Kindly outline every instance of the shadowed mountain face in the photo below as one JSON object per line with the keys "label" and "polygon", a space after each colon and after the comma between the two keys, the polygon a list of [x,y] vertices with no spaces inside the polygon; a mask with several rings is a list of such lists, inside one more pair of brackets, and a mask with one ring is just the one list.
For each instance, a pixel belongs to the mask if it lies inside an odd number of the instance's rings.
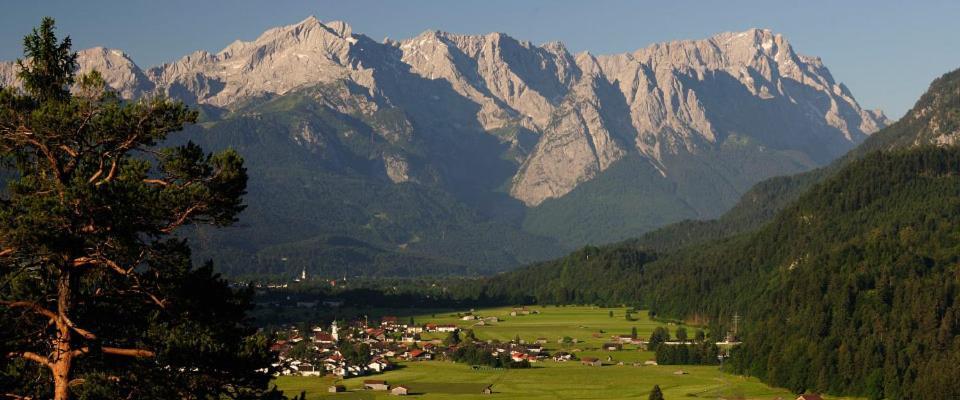
{"label": "shadowed mountain face", "polygon": [[[227,235],[199,232],[201,255],[230,261],[234,272],[278,272],[302,267],[338,273],[433,273],[437,271],[492,271],[554,255],[578,245],[620,240],[681,219],[713,217],[725,211],[753,184],[770,176],[800,172],[828,163],[887,123],[881,113],[861,109],[847,89],[836,82],[818,58],[798,55],[784,38],[764,29],[722,34],[703,40],[670,42],[619,55],[570,54],[560,42],[537,46],[502,34],[464,35],[430,31],[408,40],[376,42],[340,22],[323,23],[312,17],[297,24],[268,30],[253,42],[234,42],[215,55],[200,51],[173,62],[143,71],[120,51],[97,48],[79,52],[82,70],[96,69],[127,99],[159,91],[200,107],[207,122],[193,128],[194,138],[212,149],[228,146],[239,148],[247,159],[253,183],[242,227]],[[0,84],[17,85],[14,65],[0,62]],[[423,269],[419,272],[388,265],[402,259]]]}

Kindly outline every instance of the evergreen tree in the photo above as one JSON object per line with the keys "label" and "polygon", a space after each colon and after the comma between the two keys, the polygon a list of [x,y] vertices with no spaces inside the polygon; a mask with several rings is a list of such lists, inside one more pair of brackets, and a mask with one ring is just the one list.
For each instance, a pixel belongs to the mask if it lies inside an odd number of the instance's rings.
{"label": "evergreen tree", "polygon": [[665,328],[661,326],[654,329],[648,341],[648,351],[656,351],[661,343],[669,341],[670,339],[669,331]]}
{"label": "evergreen tree", "polygon": [[450,346],[457,345],[461,343],[461,339],[459,334],[459,330],[455,330],[448,333],[447,337],[443,341],[444,345]]}
{"label": "evergreen tree", "polygon": [[467,329],[469,330],[466,330],[466,336],[465,340],[470,343],[476,342],[480,340],[475,336],[475,332],[471,329]]}
{"label": "evergreen tree", "polygon": [[648,398],[650,400],[664,400],[663,394],[659,386],[660,385],[654,385],[654,386]]}
{"label": "evergreen tree", "polygon": [[[268,391],[272,358],[267,340],[246,323],[252,291],[234,291],[207,266],[193,267],[187,242],[174,236],[180,228],[194,224],[230,225],[241,210],[247,179],[242,159],[233,150],[209,155],[191,142],[177,147],[160,147],[170,134],[195,121],[198,115],[181,103],[158,97],[122,102],[95,72],[75,78],[76,62],[69,38],[57,41],[53,19],[46,18],[24,40],[25,59],[18,63],[23,92],[8,88],[0,90],[0,156],[8,178],[7,190],[0,191],[0,347],[11,359],[0,372],[0,384],[11,398],[96,399],[102,398],[179,399],[261,398],[277,394]],[[69,85],[78,85],[73,95]]]}
{"label": "evergreen tree", "polygon": [[635,326],[631,328],[631,339],[637,339],[638,335],[637,329]]}
{"label": "evergreen tree", "polygon": [[699,343],[704,341],[706,340],[706,336],[704,330],[700,329],[697,329],[694,340]]}
{"label": "evergreen tree", "polygon": [[682,342],[686,342],[687,338],[687,333],[686,328],[681,326],[676,329],[675,334],[677,340]]}

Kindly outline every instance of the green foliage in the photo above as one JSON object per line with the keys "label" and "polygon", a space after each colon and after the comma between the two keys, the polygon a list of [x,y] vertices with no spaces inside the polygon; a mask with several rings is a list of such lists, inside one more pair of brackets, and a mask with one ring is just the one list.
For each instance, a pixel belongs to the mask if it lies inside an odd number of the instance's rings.
{"label": "green foliage", "polygon": [[458,329],[448,333],[444,339],[443,344],[447,346],[452,346],[457,345],[461,343],[461,339]]}
{"label": "green foliage", "polygon": [[487,279],[461,283],[454,291],[455,295],[481,303],[489,301],[504,304],[583,304],[614,305],[633,302],[640,297],[641,272],[644,265],[654,260],[654,256],[639,250],[614,245],[602,247],[589,246],[557,260],[533,264],[520,270],[504,273]]}
{"label": "green foliage", "polygon": [[76,54],[71,51],[71,40],[69,36],[58,42],[55,32],[55,23],[52,18],[44,17],[39,27],[34,28],[31,34],[24,37],[23,42],[25,59],[18,59],[17,64],[19,68],[18,76],[27,92],[40,103],[50,100],[64,101],[70,97],[69,88],[74,82],[74,74],[78,67]]}
{"label": "green foliage", "polygon": [[700,329],[697,329],[695,334],[694,341],[698,343],[706,340],[706,336],[704,330]]}
{"label": "green foliage", "polygon": [[365,343],[353,343],[344,339],[339,342],[338,346],[344,359],[350,363],[356,365],[367,365],[370,359],[370,346]]}
{"label": "green foliage", "polygon": [[474,331],[471,329],[467,329],[466,332],[464,340],[469,343],[471,343],[475,342],[479,340],[476,336]]}
{"label": "green foliage", "polygon": [[[848,164],[799,197],[759,230],[691,247],[655,259],[625,245],[584,249],[563,259],[538,265],[476,283],[482,290],[472,293],[513,302],[523,293],[527,301],[569,303],[586,298],[601,304],[624,282],[634,291],[620,301],[638,300],[652,307],[650,315],[710,318],[712,332],[725,332],[734,313],[745,316],[740,327],[745,344],[735,348],[725,367],[734,372],[754,375],[772,384],[798,392],[812,391],[894,398],[949,398],[960,393],[954,379],[960,355],[957,339],[960,329],[960,291],[956,278],[960,205],[960,149],[953,147],[874,153]],[[606,297],[568,297],[552,295],[549,289],[565,285],[587,290],[606,289]],[[653,333],[650,342],[652,351],[669,338],[666,330]],[[618,254],[644,254],[642,261],[622,262]],[[596,279],[615,271],[625,271],[624,276],[608,280]]]}
{"label": "green foliage", "polygon": [[659,326],[655,328],[648,340],[647,350],[652,351],[658,351],[661,344],[665,342],[670,341],[670,334],[666,327]]}
{"label": "green foliage", "polygon": [[657,346],[656,351],[656,360],[659,365],[714,365],[719,364],[719,349],[715,344],[704,342],[696,344],[662,345]]}
{"label": "green foliage", "polygon": [[648,398],[650,400],[664,400],[664,397],[662,391],[659,386],[660,385],[654,385],[653,389],[652,389]]}
{"label": "green foliage", "polygon": [[234,222],[242,207],[247,175],[241,157],[231,150],[209,155],[191,143],[159,149],[158,144],[196,119],[196,114],[181,103],[157,97],[122,103],[96,72],[81,77],[73,95],[66,86],[74,82],[75,58],[68,39],[58,43],[53,33],[53,20],[47,19],[25,41],[26,60],[20,65],[25,94],[11,89],[0,90],[0,158],[12,161],[13,172],[0,200],[0,347],[12,358],[0,366],[0,380],[7,391],[31,398],[82,399],[125,398],[164,399],[274,398],[279,394],[268,390],[272,358],[267,338],[257,333],[246,318],[252,291],[234,290],[207,265],[196,268],[191,262],[188,243],[171,235],[180,227],[197,223],[220,227]]}
{"label": "green foliage", "polygon": [[[665,258],[644,271],[657,286],[651,287],[650,300],[660,312],[675,315],[705,314],[728,318],[734,311],[744,312],[744,345],[736,350],[727,366],[733,371],[755,375],[770,383],[797,391],[811,390],[860,395],[881,394],[889,398],[947,398],[960,394],[960,388],[943,377],[952,376],[960,348],[957,344],[960,292],[955,276],[960,189],[960,149],[923,148],[905,152],[875,153],[853,163],[807,193],[764,228],[752,234],[685,250],[684,254]],[[700,297],[681,297],[674,293],[701,293]]]}
{"label": "green foliage", "polygon": [[453,361],[471,365],[488,366],[492,368],[508,368],[512,369],[521,368],[530,368],[530,363],[526,360],[518,362],[513,361],[508,353],[502,353],[498,356],[493,355],[491,349],[481,345],[477,345],[469,343],[448,354]]}
{"label": "green foliage", "polygon": [[681,326],[676,329],[675,334],[677,340],[682,342],[686,342],[688,338],[686,328],[682,326]]}

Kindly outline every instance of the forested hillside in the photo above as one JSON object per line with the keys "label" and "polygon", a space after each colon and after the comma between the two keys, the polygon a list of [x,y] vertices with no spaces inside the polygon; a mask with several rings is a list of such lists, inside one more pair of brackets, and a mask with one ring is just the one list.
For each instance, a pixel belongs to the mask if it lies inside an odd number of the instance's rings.
{"label": "forested hillside", "polygon": [[[757,198],[749,198],[722,220],[672,228],[680,243],[693,243],[669,252],[676,244],[663,240],[656,260],[643,250],[648,244],[640,240],[598,249],[588,248],[555,262],[538,264],[479,283],[470,293],[483,299],[499,295],[506,301],[523,299],[544,302],[581,301],[639,303],[663,316],[726,324],[734,313],[742,315],[743,344],[726,367],[801,392],[805,390],[898,399],[953,399],[960,395],[960,304],[960,147],[955,146],[960,106],[960,72],[952,72],[937,80],[906,117],[836,164],[817,173],[770,181],[756,187]],[[695,236],[699,226],[705,229],[705,236]],[[575,287],[577,296],[562,295]],[[753,201],[762,207],[746,208]]]}
{"label": "forested hillside", "polygon": [[794,389],[895,398],[947,399],[960,394],[960,387],[950,378],[960,373],[960,285],[957,268],[960,252],[960,149],[923,148],[913,150],[875,153],[849,165],[799,198],[760,230],[696,246],[657,258],[625,245],[583,249],[557,261],[541,263],[470,286],[462,295],[485,301],[558,303],[643,304],[659,315],[724,323],[735,313],[743,315],[744,344],[728,366],[733,371],[755,375],[772,384]]}
{"label": "forested hillside", "polygon": [[960,394],[960,388],[952,378],[958,376],[960,362],[960,284],[957,280],[960,245],[960,150],[927,148],[891,154],[877,153],[853,164],[833,178],[811,190],[760,231],[724,242],[688,249],[645,270],[648,303],[657,311],[673,316],[729,316],[736,312],[745,315],[745,344],[730,366],[734,371],[750,373],[776,385],[804,389],[895,398],[952,398]]}
{"label": "forested hillside", "polygon": [[481,302],[525,304],[535,302],[542,304],[618,304],[633,303],[642,297],[640,286],[643,282],[643,271],[645,265],[655,260],[655,256],[639,250],[622,246],[610,246],[598,247],[588,246],[560,259],[534,264],[518,270],[508,272],[480,281],[468,281],[453,291],[454,299]]}

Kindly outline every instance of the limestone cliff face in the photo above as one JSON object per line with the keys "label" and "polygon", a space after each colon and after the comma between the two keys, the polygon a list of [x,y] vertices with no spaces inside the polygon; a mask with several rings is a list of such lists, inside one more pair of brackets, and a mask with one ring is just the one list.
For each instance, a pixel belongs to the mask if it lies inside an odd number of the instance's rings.
{"label": "limestone cliff face", "polygon": [[[416,78],[442,85],[475,106],[467,113],[473,121],[450,121],[450,126],[476,126],[493,133],[515,151],[516,171],[510,183],[510,195],[533,207],[548,199],[562,197],[627,155],[644,158],[668,179],[673,172],[669,159],[711,154],[736,138],[749,138],[758,148],[797,153],[819,165],[828,162],[888,123],[882,113],[862,109],[847,88],[835,80],[819,58],[797,54],[785,37],[762,29],[719,34],[710,38],[656,44],[631,53],[597,56],[587,54],[571,55],[561,43],[531,44],[500,33],[466,35],[429,31],[411,39],[376,43],[341,21],[324,23],[312,17],[296,24],[268,30],[251,42],[236,41],[214,55],[199,50],[174,62],[142,71],[120,51],[99,48],[81,51],[82,70],[98,69],[124,97],[131,98],[157,90],[192,103],[231,109],[249,99],[281,96],[302,88],[333,83],[352,89],[325,93],[324,104],[345,113],[370,116],[383,108],[402,110],[410,98],[439,99],[438,93],[397,93],[384,88],[399,87],[390,81]],[[393,118],[374,128],[392,143],[415,141],[417,128],[407,118]],[[385,152],[381,157],[389,178],[397,183],[411,180],[405,154]],[[16,85],[14,65],[0,62],[0,84]],[[534,135],[534,143],[524,147],[519,134],[500,136],[498,131],[521,129]],[[296,140],[306,146],[321,146],[306,126]],[[503,154],[488,154],[492,160]]]}
{"label": "limestone cliff face", "polygon": [[403,53],[402,61],[410,66],[413,72],[428,79],[443,79],[451,83],[454,90],[482,106],[476,117],[485,129],[494,129],[513,124],[519,124],[530,129],[539,130],[549,123],[552,114],[579,75],[579,71],[570,55],[560,43],[552,43],[542,46],[535,46],[527,42],[522,42],[500,33],[493,33],[486,35],[460,35],[434,31],[426,32],[415,38],[402,42],[399,46]]}
{"label": "limestone cliff face", "polygon": [[198,51],[175,62],[152,68],[147,72],[153,81],[173,95],[188,98],[198,103],[224,107],[251,96],[284,94],[296,88],[307,85],[344,79],[370,83],[369,71],[350,55],[357,41],[348,25],[338,21],[323,24],[313,16],[297,24],[268,30],[252,42],[235,41],[217,54]]}
{"label": "limestone cliff face", "polygon": [[[841,154],[888,123],[882,113],[862,109],[843,85],[836,82],[818,58],[797,55],[784,38],[767,30],[753,29],[745,32],[721,34],[705,40],[681,41],[655,45],[632,53],[595,57],[582,55],[576,59],[579,70],[597,72],[581,74],[581,81],[600,80],[617,88],[615,96],[606,95],[606,112],[616,114],[606,119],[596,118],[593,127],[571,128],[569,109],[561,109],[553,115],[560,120],[559,126],[585,134],[610,131],[609,121],[629,121],[628,125],[613,129],[624,144],[633,148],[606,152],[614,159],[634,150],[658,167],[665,176],[672,172],[664,165],[664,157],[687,154],[695,155],[715,150],[733,135],[753,137],[766,146],[781,150],[801,150],[817,162],[824,163]],[[529,205],[536,205],[549,198],[562,196],[609,165],[610,156],[581,150],[585,147],[547,130],[536,149],[515,178],[511,193]],[[567,162],[568,167],[548,168],[542,164],[555,161],[543,156],[544,151],[578,158]],[[582,85],[578,81],[567,96],[583,99],[585,91],[601,98],[595,89],[603,85]],[[602,103],[581,101],[575,110],[587,113],[605,110]],[[609,110],[619,106],[625,110]]]}
{"label": "limestone cliff face", "polygon": [[543,136],[514,179],[511,194],[529,204],[538,204],[546,199],[563,196],[581,183],[594,177],[626,154],[629,138],[617,137],[608,127],[605,114],[610,107],[602,97],[600,87],[606,83],[593,56],[583,54],[577,60],[582,67],[583,75],[571,89],[565,99],[553,113],[551,123],[543,129]]}

